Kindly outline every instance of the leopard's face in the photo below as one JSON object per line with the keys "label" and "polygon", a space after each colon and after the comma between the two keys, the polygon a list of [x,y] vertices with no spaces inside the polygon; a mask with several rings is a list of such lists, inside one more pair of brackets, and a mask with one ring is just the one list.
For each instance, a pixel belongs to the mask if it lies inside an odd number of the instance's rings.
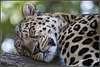
{"label": "leopard's face", "polygon": [[[55,18],[54,18],[47,16],[38,16],[40,17],[36,17],[35,16],[34,21],[29,21],[28,23],[30,23],[29,33],[29,37],[32,38],[33,38],[34,42],[32,51],[33,55],[32,57],[38,60],[39,56],[44,58],[42,59],[47,62],[51,61],[56,53],[57,46],[57,42],[56,38],[57,40],[57,35],[56,35],[58,32],[58,26],[53,22],[55,21],[59,21]],[[36,58],[37,56],[38,54],[38,58]],[[33,18],[31,19],[33,20]],[[37,40],[34,40],[35,39]]]}
{"label": "leopard's face", "polygon": [[58,30],[58,26],[57,22],[58,24],[58,19],[53,17],[47,16],[36,16],[38,17],[34,16],[27,16],[23,21],[22,20],[18,26],[17,30],[17,34],[21,39],[22,37],[23,44],[24,46],[28,51],[34,59],[48,62],[52,60],[56,53],[57,45],[57,36]]}

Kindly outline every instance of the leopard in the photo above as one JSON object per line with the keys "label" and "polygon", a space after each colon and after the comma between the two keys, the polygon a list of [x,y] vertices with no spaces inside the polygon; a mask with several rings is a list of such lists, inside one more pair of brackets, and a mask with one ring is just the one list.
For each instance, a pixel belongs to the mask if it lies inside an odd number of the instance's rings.
{"label": "leopard", "polygon": [[57,54],[61,60],[62,65],[71,66],[99,66],[99,30],[99,16],[98,14],[94,14],[92,15],[88,14],[76,15],[68,13],[42,13],[38,10],[31,4],[27,3],[22,6],[22,11],[24,18],[21,22],[17,25],[16,30],[15,44],[14,45],[16,49],[19,54],[19,55],[23,55],[26,56],[31,57],[36,60],[46,62],[52,62],[52,61]]}

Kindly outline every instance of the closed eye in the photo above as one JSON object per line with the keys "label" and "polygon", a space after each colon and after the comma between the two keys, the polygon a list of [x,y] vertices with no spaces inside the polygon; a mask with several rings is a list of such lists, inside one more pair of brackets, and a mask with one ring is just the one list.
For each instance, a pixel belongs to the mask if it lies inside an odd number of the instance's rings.
{"label": "closed eye", "polygon": [[38,41],[40,38],[40,36],[37,36],[33,37],[33,40]]}
{"label": "closed eye", "polygon": [[56,44],[55,44],[53,39],[51,38],[48,39],[48,44],[54,46],[56,46]]}

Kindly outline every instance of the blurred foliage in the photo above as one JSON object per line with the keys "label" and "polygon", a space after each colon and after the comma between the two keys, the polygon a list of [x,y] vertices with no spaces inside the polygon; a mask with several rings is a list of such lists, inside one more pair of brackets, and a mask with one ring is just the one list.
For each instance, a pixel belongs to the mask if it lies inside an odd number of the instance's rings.
{"label": "blurred foliage", "polygon": [[[22,5],[26,3],[30,3],[34,5],[38,10],[41,10],[39,11],[44,13],[47,12],[51,13],[58,12],[68,13],[75,14],[80,14],[82,13],[82,9],[81,9],[80,5],[82,1],[1,1],[1,27],[2,41],[3,42],[5,38],[10,38],[14,39],[15,35],[15,28],[17,24],[18,26],[18,24],[23,18],[22,12],[21,9]],[[92,8],[90,14],[92,14],[97,13],[94,11],[95,7],[98,7],[99,9],[99,2],[97,1],[93,1],[93,2],[95,6],[93,9]],[[98,10],[97,14],[99,12]]]}

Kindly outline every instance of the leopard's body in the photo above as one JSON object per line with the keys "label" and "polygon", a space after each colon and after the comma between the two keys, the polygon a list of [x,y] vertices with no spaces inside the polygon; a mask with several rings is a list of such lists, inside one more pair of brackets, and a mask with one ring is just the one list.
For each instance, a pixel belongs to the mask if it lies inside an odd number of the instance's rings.
{"label": "leopard's body", "polygon": [[57,50],[57,47],[60,51],[59,52],[61,56],[63,63],[67,64],[65,65],[76,66],[98,66],[99,64],[99,15],[81,15],[79,16],[66,13],[56,13],[52,14],[48,13],[43,14],[41,13],[31,5],[29,4],[24,4],[22,8],[23,14],[25,19],[21,22],[19,24],[17,28],[17,34],[15,40],[15,46],[17,50],[20,55],[24,55],[29,56],[37,60],[42,61],[49,62],[53,59],[56,54]]}

